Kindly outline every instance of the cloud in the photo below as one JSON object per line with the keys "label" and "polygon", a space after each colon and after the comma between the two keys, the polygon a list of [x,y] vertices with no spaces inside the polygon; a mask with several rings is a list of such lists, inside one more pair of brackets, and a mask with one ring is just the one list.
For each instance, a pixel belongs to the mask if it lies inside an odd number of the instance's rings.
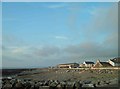
{"label": "cloud", "polygon": [[[9,65],[15,66],[17,67],[15,63],[15,62],[18,63],[19,61],[23,62],[22,66],[26,66],[25,62],[32,65],[37,65],[39,62],[41,66],[48,66],[53,64],[54,65],[61,63],[70,62],[83,62],[85,60],[97,60],[99,57],[101,61],[104,58],[108,58],[117,56],[117,52],[116,48],[112,47],[111,46],[113,45],[109,44],[109,43],[100,44],[93,42],[89,41],[91,42],[84,42],[79,44],[73,45],[67,45],[67,47],[63,48],[59,48],[59,47],[52,45],[54,46],[49,46],[45,45],[40,47],[38,46],[33,46],[11,47],[3,47],[3,62],[5,65],[3,66],[7,66],[7,61],[13,62],[13,65],[12,63],[8,64]],[[108,38],[108,42],[112,43],[111,41],[114,41],[113,38],[110,38],[110,40]],[[18,64],[19,67],[22,64]],[[49,61],[51,62],[46,62]],[[38,63],[33,63],[36,62]],[[105,42],[107,42],[106,40]],[[108,45],[112,45],[110,46]]]}
{"label": "cloud", "polygon": [[[92,39],[96,36],[102,36],[100,35],[105,34],[106,36],[110,34],[111,34],[111,33],[116,31],[117,33],[118,29],[118,10],[117,5],[118,7],[117,3],[113,3],[115,4],[108,8],[100,7],[98,8],[94,8],[93,10],[90,10],[94,12],[93,16],[92,14],[92,19],[90,23],[88,24],[86,24],[85,31],[86,34],[85,34],[90,40],[90,38]],[[88,30],[89,32],[87,35]]]}
{"label": "cloud", "polygon": [[28,60],[30,59],[28,58],[33,59],[31,58],[36,59],[42,58],[42,59],[51,57],[56,55],[60,53],[60,51],[59,47],[53,46],[40,46],[42,47],[36,46],[38,47],[30,46],[17,46],[9,47],[11,46],[7,47],[3,46],[3,56],[8,56],[6,57],[11,58],[11,57],[14,58],[19,59],[23,60],[21,59],[25,60],[23,59]]}
{"label": "cloud", "polygon": [[[104,42],[104,38],[105,38],[110,35],[110,34],[118,31],[118,3],[114,3],[110,6],[95,6],[93,5],[85,8],[84,6],[82,7],[83,6],[76,7],[78,8],[72,11],[71,12],[70,16],[68,17],[69,29],[72,29],[72,32],[78,36],[78,38],[81,34],[85,41],[86,40],[90,41],[94,41],[98,40],[96,41],[102,40],[99,42]],[[87,16],[86,15],[84,16],[80,16],[85,14],[89,15]],[[82,19],[86,16],[87,18],[85,18],[85,20]],[[79,25],[78,21],[79,19],[80,23]],[[88,18],[88,20],[86,19]]]}
{"label": "cloud", "polygon": [[2,45],[6,47],[20,47],[26,45],[28,45],[25,40],[21,38],[16,35],[11,33],[3,32],[2,37]]}
{"label": "cloud", "polygon": [[58,47],[52,46],[44,46],[40,49],[38,49],[34,50],[34,55],[44,58],[48,57],[53,56],[60,53],[60,49]]}
{"label": "cloud", "polygon": [[93,42],[85,42],[77,45],[71,46],[69,46],[66,48],[65,49],[66,52],[70,54],[68,55],[73,55],[87,57],[112,57],[117,56],[117,52],[116,48],[111,47],[113,48],[107,46],[109,46],[109,43],[108,43],[104,45],[105,44],[100,44]]}
{"label": "cloud", "polygon": [[[10,67],[8,66],[14,67],[18,67],[18,66],[20,67],[21,65],[26,67],[27,63],[29,65],[28,67],[32,65],[35,66],[35,65],[39,65],[39,62],[41,66],[46,66],[50,65],[49,62],[47,64],[46,61],[51,61],[55,62],[52,60],[56,60],[60,53],[60,49],[58,47],[54,46],[40,46],[42,47],[38,46],[34,47],[35,46],[23,46],[19,47],[21,46],[15,46],[17,47],[13,46],[9,47],[3,46],[3,52],[2,56],[3,64],[4,67]],[[22,63],[18,64],[20,60],[20,62]],[[18,65],[15,64],[17,63]]]}
{"label": "cloud", "polygon": [[84,41],[79,44],[73,45],[69,45],[65,50],[68,54],[73,56],[74,57],[90,57],[88,58],[92,57],[96,57],[95,58],[99,57],[103,58],[101,57],[113,57],[118,56],[118,12],[117,3],[115,3],[115,4],[108,8],[103,7],[93,8],[91,9],[91,13],[89,10],[89,12],[91,15],[91,21],[90,19],[89,23],[85,24],[84,28],[79,30],[78,31],[77,33],[76,31],[78,30],[74,31],[76,32],[76,35],[80,31],[84,37]]}
{"label": "cloud", "polygon": [[[100,58],[104,59],[101,57],[111,58],[109,57],[114,57],[118,56],[118,14],[117,3],[114,4],[114,5],[109,8],[105,8],[101,7],[97,8],[92,8],[94,9],[90,11],[92,12],[88,12],[91,14],[91,18],[92,18],[89,24],[86,24],[86,25],[83,30],[83,34],[81,35],[84,35],[84,41],[79,44],[74,45],[70,45],[63,50],[67,52],[66,53],[72,56],[73,60],[77,57],[77,58],[82,57],[80,58],[88,57],[88,59],[91,58]],[[79,29],[78,31],[80,31]]]}
{"label": "cloud", "polygon": [[11,47],[11,52],[16,55],[17,54],[23,53],[26,52],[27,48],[28,47]]}
{"label": "cloud", "polygon": [[56,39],[67,40],[68,38],[64,36],[55,36]]}

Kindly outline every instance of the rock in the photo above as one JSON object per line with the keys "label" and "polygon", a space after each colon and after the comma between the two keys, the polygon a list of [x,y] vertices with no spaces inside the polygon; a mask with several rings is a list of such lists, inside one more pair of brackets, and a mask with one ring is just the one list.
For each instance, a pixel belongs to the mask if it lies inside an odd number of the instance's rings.
{"label": "rock", "polygon": [[95,87],[94,84],[83,84],[82,88],[83,87]]}
{"label": "rock", "polygon": [[98,80],[97,85],[100,85],[100,81],[99,82]]}
{"label": "rock", "polygon": [[56,88],[58,89],[62,89],[62,87],[59,83]]}
{"label": "rock", "polygon": [[37,85],[40,86],[44,86],[44,83],[42,82],[38,82]]}
{"label": "rock", "polygon": [[13,79],[9,81],[11,82],[9,83],[13,84],[17,81],[14,79]]}
{"label": "rock", "polygon": [[50,87],[54,88],[55,86],[56,88],[57,84],[56,82],[52,82],[50,85]]}
{"label": "rock", "polygon": [[[50,89],[49,86],[40,86],[39,89]],[[52,89],[52,88],[51,87],[51,89]]]}
{"label": "rock", "polygon": [[29,88],[31,89],[35,89],[34,85]]}
{"label": "rock", "polygon": [[80,81],[76,81],[74,85],[74,88],[76,89],[80,89],[82,87],[82,83]]}
{"label": "rock", "polygon": [[31,88],[31,84],[28,82],[26,82],[25,87],[25,89],[30,89]]}
{"label": "rock", "polygon": [[110,83],[110,81],[105,81],[105,84],[109,85]]}
{"label": "rock", "polygon": [[62,88],[63,89],[67,88],[66,87],[66,82],[64,81],[62,82],[60,82],[60,84]]}
{"label": "rock", "polygon": [[70,72],[70,70],[66,70],[66,72]]}
{"label": "rock", "polygon": [[74,82],[67,82],[66,85],[66,89],[72,89],[74,86]]}
{"label": "rock", "polygon": [[35,82],[34,88],[36,89],[40,89],[38,88],[42,85],[41,82]]}
{"label": "rock", "polygon": [[32,85],[30,86],[34,86],[35,84],[36,83],[32,81],[28,82]]}
{"label": "rock", "polygon": [[92,82],[90,80],[86,80],[82,82],[84,82],[84,84],[90,84]]}
{"label": "rock", "polygon": [[20,82],[18,82],[14,84],[14,88],[16,89],[20,89],[24,88],[23,84]]}
{"label": "rock", "polygon": [[12,89],[12,84],[8,83],[6,83],[3,87],[3,89]]}
{"label": "rock", "polygon": [[49,81],[45,81],[43,84],[44,86],[48,86],[49,85]]}

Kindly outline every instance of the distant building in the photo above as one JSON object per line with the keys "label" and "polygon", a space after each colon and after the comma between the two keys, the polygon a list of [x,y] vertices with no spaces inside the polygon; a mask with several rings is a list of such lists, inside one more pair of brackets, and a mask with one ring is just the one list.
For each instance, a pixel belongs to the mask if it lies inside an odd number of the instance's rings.
{"label": "distant building", "polygon": [[78,66],[83,68],[84,66],[85,68],[85,63],[84,65],[83,63]]}
{"label": "distant building", "polygon": [[96,64],[93,66],[94,68],[105,67],[112,67],[112,65],[108,62],[100,62],[100,60],[97,60]]}
{"label": "distant building", "polygon": [[94,66],[94,62],[86,61],[84,62],[82,62],[84,63],[79,66],[88,67],[93,67]]}
{"label": "distant building", "polygon": [[77,63],[68,63],[64,64],[60,64],[56,67],[61,68],[75,68],[79,67],[79,64]]}
{"label": "distant building", "polygon": [[120,65],[120,58],[113,58],[115,59],[111,59],[108,61],[112,66],[116,67],[119,67]]}

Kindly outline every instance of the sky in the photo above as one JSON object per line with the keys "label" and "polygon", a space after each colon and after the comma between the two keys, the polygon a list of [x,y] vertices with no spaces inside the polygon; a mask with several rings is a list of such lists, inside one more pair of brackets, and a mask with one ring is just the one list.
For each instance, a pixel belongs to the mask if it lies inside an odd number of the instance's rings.
{"label": "sky", "polygon": [[81,63],[85,61],[92,61],[96,62],[97,59],[100,59],[102,61],[106,61],[111,58],[117,57],[118,53],[118,8],[117,3],[113,2],[80,2],[78,3],[72,2],[20,2],[6,2],[2,3],[2,36],[2,63],[4,68],[19,68],[38,67],[42,67],[53,66],[62,63],[69,63],[74,62]]}
{"label": "sky", "polygon": [[119,2],[119,0],[0,0],[3,2]]}

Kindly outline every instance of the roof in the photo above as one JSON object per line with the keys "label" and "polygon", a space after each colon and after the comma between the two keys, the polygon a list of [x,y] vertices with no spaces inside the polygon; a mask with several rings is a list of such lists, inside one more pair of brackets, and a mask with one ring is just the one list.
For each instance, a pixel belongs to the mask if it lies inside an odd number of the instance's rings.
{"label": "roof", "polygon": [[111,61],[116,63],[120,63],[120,58],[113,58],[115,59],[110,59]]}
{"label": "roof", "polygon": [[94,64],[94,62],[86,61],[84,62],[87,64]]}
{"label": "roof", "polygon": [[70,65],[79,64],[77,63],[68,63],[64,64],[58,64],[61,65]]}
{"label": "roof", "polygon": [[96,67],[111,67],[112,65],[107,62],[103,62],[97,61],[95,65],[93,66]]}
{"label": "roof", "polygon": [[104,66],[113,66],[107,62],[99,62]]}

